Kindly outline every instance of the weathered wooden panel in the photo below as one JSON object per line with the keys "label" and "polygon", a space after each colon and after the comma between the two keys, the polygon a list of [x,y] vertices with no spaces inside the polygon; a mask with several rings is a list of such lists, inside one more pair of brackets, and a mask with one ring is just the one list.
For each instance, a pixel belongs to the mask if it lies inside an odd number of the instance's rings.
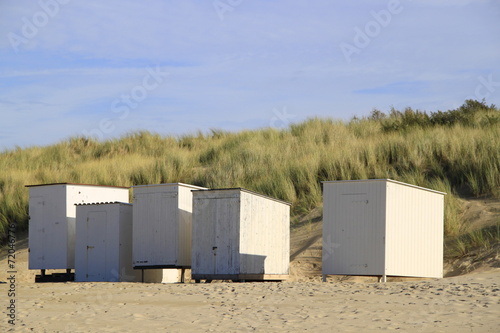
{"label": "weathered wooden panel", "polygon": [[193,259],[192,274],[194,278],[225,279],[223,278],[239,279],[243,275],[261,276],[277,274],[281,276],[289,274],[289,250],[290,246],[289,233],[289,204],[252,192],[241,189],[223,189],[219,190],[194,191],[193,210]]}
{"label": "weathered wooden panel", "polygon": [[133,187],[134,195],[133,228],[133,265],[137,268],[156,268],[191,267],[191,231],[192,209],[192,195],[191,190],[197,190],[205,188],[179,183],[143,185]]}

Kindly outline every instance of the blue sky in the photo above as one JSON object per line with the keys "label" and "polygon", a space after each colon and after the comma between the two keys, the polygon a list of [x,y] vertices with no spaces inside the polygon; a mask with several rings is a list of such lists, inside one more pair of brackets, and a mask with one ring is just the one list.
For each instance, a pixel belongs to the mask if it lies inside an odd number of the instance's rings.
{"label": "blue sky", "polygon": [[500,1],[496,0],[403,0],[375,1],[237,0],[129,1],[21,0],[0,1],[0,150],[56,143],[72,136],[90,135],[103,139],[118,137],[138,130],[147,130],[166,135],[180,135],[217,128],[233,131],[271,126],[281,128],[314,116],[346,120],[367,115],[375,108],[386,111],[392,106],[398,108],[411,107],[428,111],[445,110],[457,107],[469,97],[500,105]]}

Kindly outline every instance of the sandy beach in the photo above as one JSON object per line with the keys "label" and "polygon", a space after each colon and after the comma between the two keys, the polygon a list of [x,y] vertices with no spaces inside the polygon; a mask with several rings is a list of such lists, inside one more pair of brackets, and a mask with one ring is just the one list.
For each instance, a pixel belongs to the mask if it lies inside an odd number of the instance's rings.
{"label": "sandy beach", "polygon": [[[372,332],[392,330],[404,332],[497,332],[500,325],[500,268],[492,268],[465,275],[449,278],[377,283],[368,278],[330,278],[327,283],[322,283],[319,275],[301,276],[294,274],[289,282],[232,283],[219,282],[208,284],[80,283],[34,283],[34,276],[38,271],[27,271],[27,248],[18,251],[15,290],[16,317],[15,326],[8,324],[7,310],[9,285],[3,273],[0,285],[3,317],[0,323],[2,331],[31,332],[247,332],[255,331],[268,332],[295,332],[300,331],[323,332]],[[311,265],[304,256],[298,256],[291,267],[293,272],[301,265]],[[4,258],[0,263],[2,271],[6,272],[7,262]]]}
{"label": "sandy beach", "polygon": [[184,332],[191,331],[212,332],[261,331],[274,332],[319,331],[358,332],[396,330],[407,332],[498,332],[500,307],[500,270],[465,277],[419,282],[370,283],[306,282],[276,283],[232,283],[159,285],[155,284],[103,283],[23,284],[19,285],[17,330],[21,332]]}

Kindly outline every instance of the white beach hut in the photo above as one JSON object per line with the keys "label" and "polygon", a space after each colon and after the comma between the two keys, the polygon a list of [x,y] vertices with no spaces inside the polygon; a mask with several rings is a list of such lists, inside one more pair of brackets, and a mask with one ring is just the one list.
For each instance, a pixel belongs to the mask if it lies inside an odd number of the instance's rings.
{"label": "white beach hut", "polygon": [[369,180],[335,181],[323,182],[323,262],[322,271],[324,280],[329,275],[359,275],[378,276],[385,281],[386,276],[426,277],[439,278],[443,276],[443,237],[444,193],[388,179],[371,179]]}
{"label": "white beach hut", "polygon": [[125,187],[104,186],[84,184],[64,183],[56,183],[52,184],[28,185],[29,191],[29,269],[41,269],[44,277],[46,269],[65,269],[69,271],[75,267],[75,234],[76,204],[99,202],[112,202],[116,201],[129,202],[129,188]]}
{"label": "white beach hut", "polygon": [[76,205],[76,236],[75,259],[75,281],[81,282],[85,281],[128,282],[138,282],[142,280],[141,272],[133,269],[132,264],[132,204],[117,202],[113,203],[91,204]]}
{"label": "white beach hut", "polygon": [[243,189],[221,189],[201,191],[193,191],[193,231],[192,278],[197,281],[218,279],[231,280],[281,280],[286,279],[289,273],[290,239],[290,204],[285,202]]}
{"label": "white beach hut", "polygon": [[[137,269],[187,268],[191,267],[191,235],[192,213],[192,190],[202,190],[206,188],[180,183],[144,185],[133,186],[133,266]],[[164,272],[157,271],[164,276]]]}

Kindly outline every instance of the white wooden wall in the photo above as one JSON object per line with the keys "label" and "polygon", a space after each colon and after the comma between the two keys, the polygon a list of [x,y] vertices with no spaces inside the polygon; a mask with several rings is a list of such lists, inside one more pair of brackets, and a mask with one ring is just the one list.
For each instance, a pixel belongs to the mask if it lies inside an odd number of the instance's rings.
{"label": "white wooden wall", "polygon": [[241,274],[278,274],[285,275],[289,273],[290,240],[289,235],[289,204],[240,189],[225,189],[223,190],[195,191],[193,203],[193,257],[192,274],[234,275]]}
{"label": "white wooden wall", "polygon": [[441,278],[443,274],[443,249],[444,227],[443,219],[444,211],[444,194],[395,183],[387,182],[387,221],[385,263],[387,276],[388,275]]}
{"label": "white wooden wall", "polygon": [[240,194],[236,191],[221,191],[211,190],[209,191],[197,191],[193,192],[193,223],[192,230],[193,234],[192,257],[192,274],[238,274],[240,267],[239,255],[240,203]]}
{"label": "white wooden wall", "polygon": [[360,275],[384,275],[385,227],[385,182],[336,182],[334,183],[324,183],[323,230],[323,274]]}
{"label": "white wooden wall", "polygon": [[241,192],[241,206],[240,249],[240,274],[280,274],[285,275],[289,274],[290,248],[290,205],[265,197],[246,192]]}
{"label": "white wooden wall", "polygon": [[80,205],[76,207],[77,213],[75,259],[75,281],[138,282],[141,278],[141,272],[133,270],[132,265],[132,204],[114,203],[112,204],[102,204]]}
{"label": "white wooden wall", "polygon": [[191,263],[191,234],[192,212],[192,196],[191,191],[205,188],[179,183],[171,184],[163,184],[134,186],[133,233],[133,263],[135,267],[189,267]]}
{"label": "white wooden wall", "polygon": [[71,257],[72,252],[71,247],[72,241],[68,238],[73,238],[68,231],[68,217],[66,211],[66,194],[65,187],[61,186],[38,186],[29,188],[29,214],[30,218],[29,225],[29,269],[59,269],[74,268],[74,261]]}

